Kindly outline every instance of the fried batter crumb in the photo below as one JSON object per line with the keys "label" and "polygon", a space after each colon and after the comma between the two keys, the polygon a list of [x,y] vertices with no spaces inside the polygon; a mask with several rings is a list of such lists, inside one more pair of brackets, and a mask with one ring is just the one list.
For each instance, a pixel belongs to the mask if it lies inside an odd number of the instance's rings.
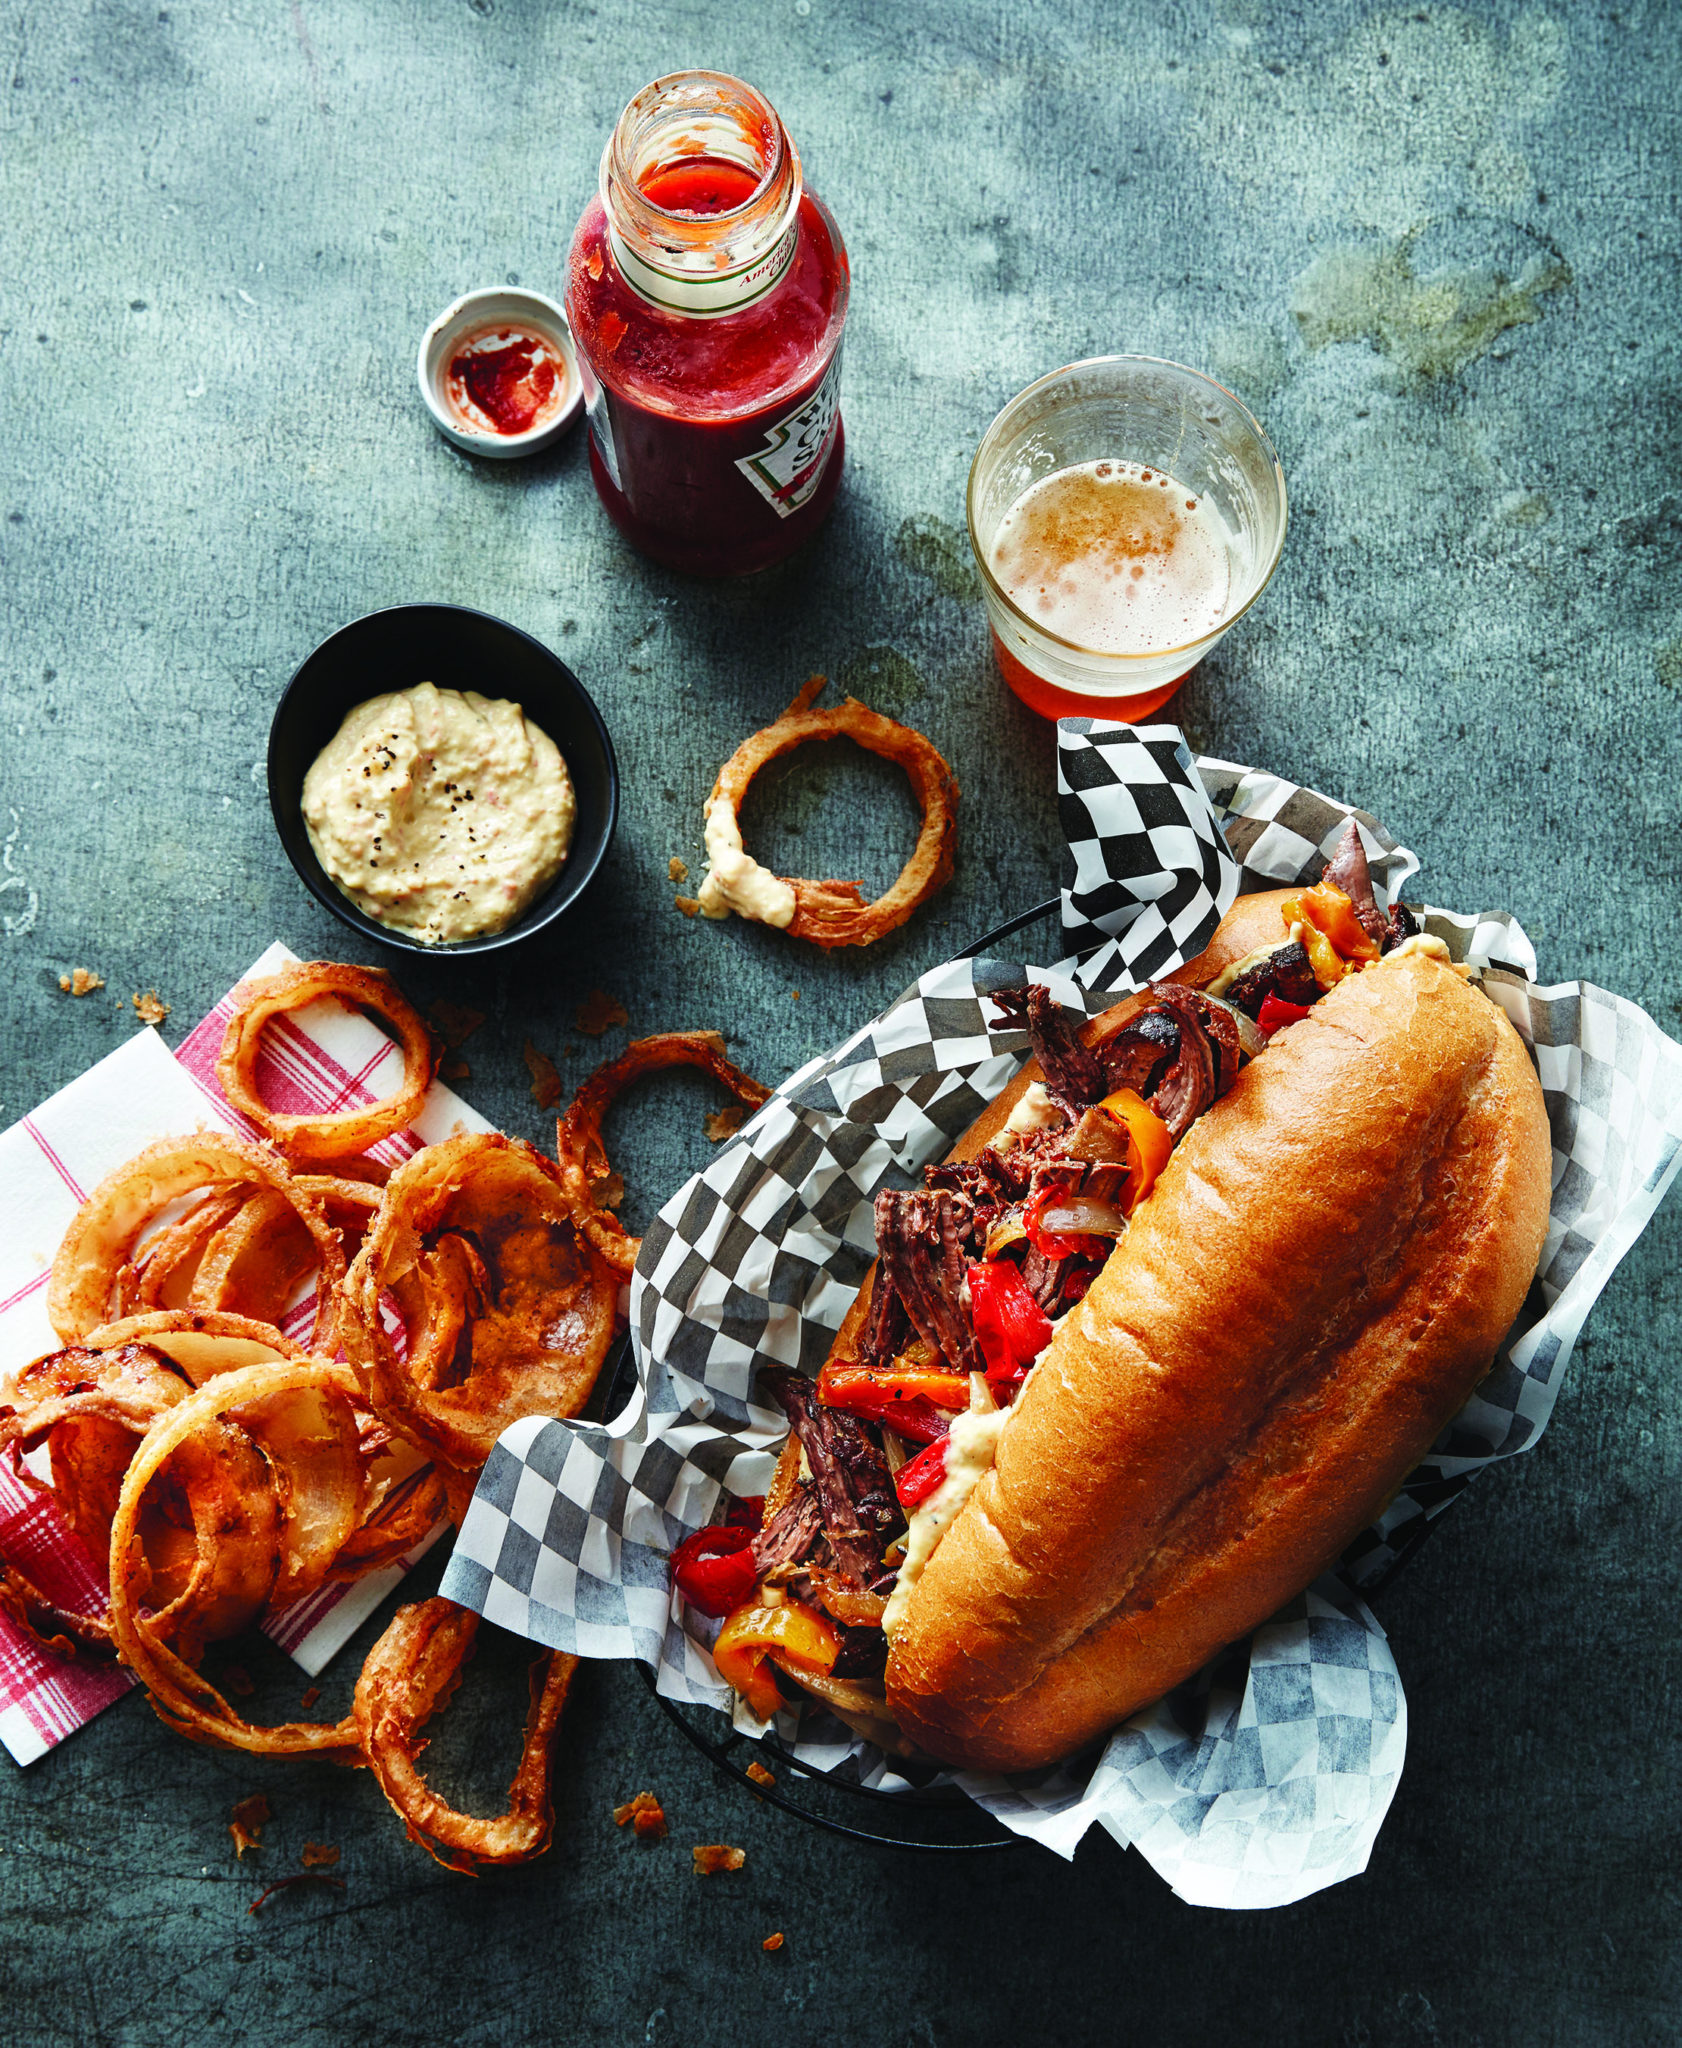
{"label": "fried batter crumb", "polygon": [[335,1866],[339,1861],[341,1852],[339,1846],[307,1841],[303,1844],[300,1861],[306,1869]]}
{"label": "fried batter crumb", "polygon": [[448,1051],[455,1051],[484,1024],[487,1015],[474,1009],[441,999],[429,1006],[425,1015]]}
{"label": "fried batter crumb", "polygon": [[659,1801],[652,1792],[644,1791],[614,1809],[615,1824],[623,1828],[629,1821],[637,1838],[645,1840],[662,1840],[669,1832],[667,1821]]}
{"label": "fried batter crumb", "polygon": [[302,1695],[300,1704],[302,1711],[309,1711],[316,1705],[321,1696],[321,1689],[316,1686],[310,1686]]}
{"label": "fried batter crumb", "polygon": [[767,1936],[762,1943],[762,1949],[767,1952],[775,1952],[783,1946],[785,1938],[783,1933],[779,1931]]}
{"label": "fried batter crumb", "polygon": [[441,1078],[448,1081],[458,1081],[470,1078],[471,1069],[467,1061],[458,1055],[451,1054],[442,1061],[438,1070]]}
{"label": "fried batter crumb", "polygon": [[671,882],[676,883],[682,882],[688,878],[689,870],[687,863],[680,857],[674,856],[669,859],[668,866],[668,877]]}
{"label": "fried batter crumb", "polygon": [[255,1915],[271,1897],[280,1892],[302,1884],[323,1884],[332,1886],[343,1891],[346,1887],[343,1879],[318,1871],[302,1871],[279,1879],[269,1886],[247,1909],[248,1915]]}
{"label": "fried batter crumb", "polygon": [[695,1845],[692,1850],[694,1874],[703,1875],[737,1871],[743,1867],[746,1853],[743,1849],[721,1844]]}
{"label": "fried batter crumb", "polygon": [[747,1115],[746,1105],[733,1103],[709,1113],[705,1119],[705,1133],[710,1142],[717,1143],[733,1135],[739,1130]]}
{"label": "fried batter crumb", "polygon": [[596,987],[590,991],[576,1013],[576,1027],[587,1036],[599,1037],[614,1025],[626,1025],[629,1021],[628,1013],[622,1002]]}
{"label": "fried batter crumb", "polygon": [[106,984],[103,977],[91,970],[77,965],[69,973],[58,976],[60,990],[79,998],[104,988]]}
{"label": "fried batter crumb", "polygon": [[692,918],[698,914],[700,906],[698,898],[694,898],[679,895],[674,898],[675,905],[685,917]]}
{"label": "fried batter crumb", "polygon": [[538,1107],[545,1110],[554,1108],[560,1101],[564,1093],[564,1087],[553,1061],[534,1046],[528,1037],[523,1044],[523,1058],[532,1077],[531,1094]]}
{"label": "fried batter crumb", "polygon": [[233,1839],[238,1859],[242,1859],[247,1849],[260,1847],[263,1827],[273,1817],[266,1795],[260,1794],[251,1795],[237,1803],[232,1810],[229,1831]]}
{"label": "fried batter crumb", "polygon": [[775,1785],[775,1774],[757,1760],[748,1765],[746,1774],[754,1783],[766,1786]]}
{"label": "fried batter crumb", "polygon": [[144,1025],[155,1027],[160,1026],[170,1013],[172,1006],[162,1003],[154,989],[143,994],[135,993],[130,997],[134,1008]]}

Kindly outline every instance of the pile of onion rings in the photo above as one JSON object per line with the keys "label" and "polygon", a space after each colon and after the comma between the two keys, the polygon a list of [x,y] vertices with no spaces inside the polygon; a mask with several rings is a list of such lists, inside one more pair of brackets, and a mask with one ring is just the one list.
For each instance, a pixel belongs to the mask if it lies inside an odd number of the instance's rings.
{"label": "pile of onion rings", "polygon": [[[747,739],[721,768],[705,807],[709,868],[698,899],[702,914],[722,918],[732,910],[773,924],[824,949],[872,943],[902,924],[952,876],[955,855],[958,785],[947,762],[925,736],[848,697],[837,708],[812,708],[827,679],[814,675],[778,720]],[[915,850],[893,885],[875,902],[866,902],[857,883],[774,877],[743,851],[738,813],[752,779],[766,764],[808,742],[843,736],[904,768],[924,815]]]}
{"label": "pile of onion rings", "polygon": [[[425,1726],[456,1688],[479,1618],[439,1597],[400,1609],[364,1663],[351,1712],[337,1722],[249,1723],[201,1668],[207,1648],[332,1582],[354,1579],[405,1556],[447,1510],[458,1522],[497,1435],[522,1415],[575,1415],[589,1397],[619,1322],[619,1295],[639,1249],[612,1212],[623,1190],[602,1149],[601,1117],[622,1088],[640,1075],[678,1063],[702,1068],[751,1109],[769,1092],[730,1062],[716,1032],[671,1033],[637,1042],[589,1078],[558,1127],[559,1165],[518,1140],[470,1133],[421,1149],[393,1171],[358,1151],[405,1128],[431,1079],[434,1055],[426,1028],[384,975],[316,963],[241,988],[219,1071],[231,1101],[267,1135],[255,1144],[209,1130],[151,1145],[95,1189],[69,1227],[51,1271],[48,1313],[64,1347],[26,1366],[0,1408],[0,1453],[27,1483],[52,1494],[67,1525],[109,1579],[107,1615],[69,1613],[14,1563],[0,1559],[0,1612],[59,1656],[115,1656],[139,1676],[162,1720],[190,1740],[261,1756],[315,1755],[373,1772],[412,1838],[453,1871],[529,1860],[552,1836],[551,1770],[575,1659],[549,1652],[534,1664],[524,1743],[504,1814],[485,1820],[452,1809],[417,1771]],[[256,1054],[263,1023],[325,993],[377,1012],[404,1041],[405,1084],[387,1103],[315,1118],[274,1114],[255,1093]],[[314,1323],[300,1344],[280,1326],[314,1280]]]}

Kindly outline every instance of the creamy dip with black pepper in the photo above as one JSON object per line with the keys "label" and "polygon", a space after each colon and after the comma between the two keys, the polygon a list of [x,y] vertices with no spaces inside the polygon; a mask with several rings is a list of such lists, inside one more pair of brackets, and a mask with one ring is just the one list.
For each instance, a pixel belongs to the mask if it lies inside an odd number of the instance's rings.
{"label": "creamy dip with black pepper", "polygon": [[518,916],[564,865],[573,831],[577,803],[566,764],[550,737],[526,719],[519,704],[425,683],[371,699],[353,709],[305,777],[302,810],[315,856],[339,888],[366,915],[425,944],[447,944],[498,932]]}

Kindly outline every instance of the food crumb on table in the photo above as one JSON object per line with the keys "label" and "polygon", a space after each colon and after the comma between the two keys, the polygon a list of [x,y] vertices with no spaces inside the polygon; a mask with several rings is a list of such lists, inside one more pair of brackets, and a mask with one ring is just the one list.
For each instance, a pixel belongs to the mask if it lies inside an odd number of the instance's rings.
{"label": "food crumb on table", "polygon": [[700,906],[697,898],[679,895],[674,898],[675,905],[684,916],[692,918],[698,914]]}
{"label": "food crumb on table", "polygon": [[668,863],[668,878],[673,883],[680,883],[688,878],[689,870],[687,863],[680,857],[672,856]]}
{"label": "food crumb on table", "polygon": [[134,993],[131,997],[132,1005],[143,1023],[153,1027],[160,1026],[170,1013],[171,1006],[163,1003],[153,989],[144,994]]}
{"label": "food crumb on table", "polygon": [[599,1037],[614,1025],[628,1025],[629,1017],[623,1003],[599,988],[593,988],[576,1011],[576,1026],[585,1035]]}
{"label": "food crumb on table", "polygon": [[765,1786],[775,1785],[775,1774],[762,1763],[756,1760],[748,1765],[746,1775],[757,1784]]}
{"label": "food crumb on table", "polygon": [[79,998],[104,988],[106,984],[104,978],[92,970],[76,965],[68,973],[58,976],[58,986],[62,991]]}
{"label": "food crumb on table", "polygon": [[300,1860],[305,1869],[335,1866],[340,1861],[341,1849],[336,1845],[307,1841],[303,1844]]}
{"label": "food crumb on table", "polygon": [[694,1875],[706,1875],[740,1870],[745,1862],[745,1850],[724,1844],[694,1845],[692,1852]]}
{"label": "food crumb on table", "polygon": [[564,1094],[564,1087],[553,1061],[535,1047],[528,1037],[522,1047],[524,1061],[532,1078],[531,1094],[538,1107],[546,1110],[556,1107]]}
{"label": "food crumb on table", "polygon": [[705,1119],[705,1133],[710,1142],[719,1143],[739,1130],[747,1114],[746,1105],[737,1103],[727,1105],[708,1113]]}
{"label": "food crumb on table", "polygon": [[228,1826],[236,1851],[236,1857],[242,1860],[246,1850],[260,1847],[263,1827],[273,1817],[267,1796],[259,1793],[247,1797],[234,1805]]}
{"label": "food crumb on table", "polygon": [[785,1938],[783,1933],[779,1931],[771,1934],[764,1938],[761,1945],[763,1950],[767,1952],[774,1952],[782,1948]]}
{"label": "food crumb on table", "polygon": [[645,1840],[663,1840],[669,1832],[667,1821],[659,1801],[652,1792],[644,1791],[614,1809],[615,1824],[623,1828],[629,1822],[636,1837]]}

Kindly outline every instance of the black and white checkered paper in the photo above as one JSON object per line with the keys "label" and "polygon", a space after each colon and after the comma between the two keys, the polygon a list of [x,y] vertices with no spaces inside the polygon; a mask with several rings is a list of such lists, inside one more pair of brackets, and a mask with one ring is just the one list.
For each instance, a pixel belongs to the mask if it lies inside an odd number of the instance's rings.
{"label": "black and white checkered paper", "polygon": [[[1269,774],[1191,755],[1175,727],[1133,728],[1072,719],[1058,726],[1065,960],[1051,969],[964,958],[934,969],[838,1049],[796,1072],[709,1165],[667,1203],[646,1236],[630,1296],[638,1390],[611,1426],[531,1419],[507,1431],[487,1465],[443,1584],[446,1594],[538,1642],[590,1656],[642,1658],[667,1696],[729,1710],[748,1731],[760,1727],[718,1678],[706,1645],[718,1627],[693,1616],[669,1591],[669,1551],[714,1516],[721,1492],[763,1493],[786,1423],[754,1395],[756,1373],[773,1362],[815,1372],[873,1254],[871,1196],[943,1154],[1028,1055],[1025,1034],[993,1026],[987,993],[1030,976],[1089,1014],[1199,952],[1239,892],[1317,879],[1349,816],[1357,818],[1382,901],[1401,895],[1419,863],[1367,815]],[[1383,1631],[1364,1602],[1481,1467],[1529,1447],[1545,1427],[1587,1310],[1673,1180],[1682,1154],[1682,1051],[1636,1006],[1585,983],[1538,988],[1532,947],[1512,917],[1426,911],[1424,924],[1470,964],[1534,1051],[1552,1124],[1555,1175],[1550,1227],[1531,1298],[1493,1370],[1394,1503],[1330,1575],[1169,1698],[1118,1728],[1096,1754],[1028,1779],[958,1778],[977,1802],[1018,1833],[1067,1856],[1094,1821],[1138,1848],[1186,1900],[1235,1908],[1287,1904],[1363,1869],[1398,1780],[1406,1748],[1406,1699]],[[877,1787],[903,1783],[887,1758],[818,1712],[779,1717],[778,1736],[805,1761]]]}

